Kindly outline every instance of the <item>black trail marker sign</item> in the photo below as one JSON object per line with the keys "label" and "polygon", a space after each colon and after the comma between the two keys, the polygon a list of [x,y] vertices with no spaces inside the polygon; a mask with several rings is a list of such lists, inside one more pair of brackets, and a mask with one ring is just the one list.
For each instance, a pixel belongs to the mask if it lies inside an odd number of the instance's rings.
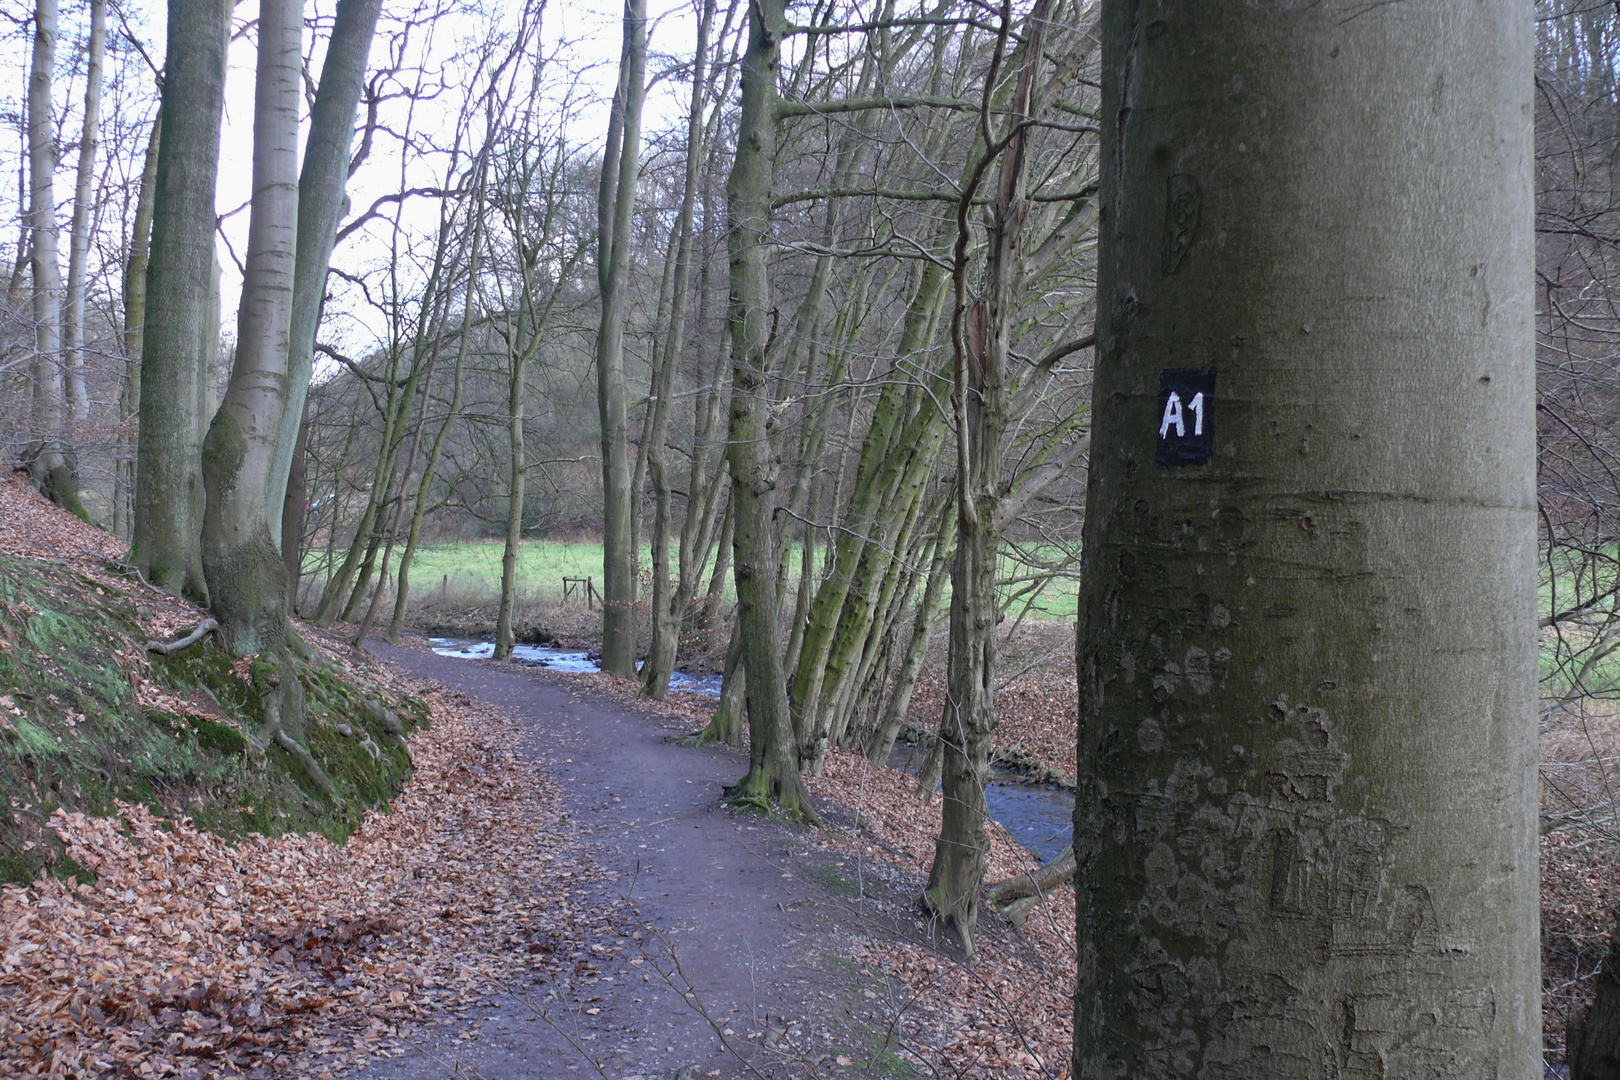
{"label": "black trail marker sign", "polygon": [[1208,462],[1213,450],[1213,401],[1216,369],[1167,369],[1161,372],[1161,383],[1158,398],[1156,463],[1167,466],[1192,465]]}

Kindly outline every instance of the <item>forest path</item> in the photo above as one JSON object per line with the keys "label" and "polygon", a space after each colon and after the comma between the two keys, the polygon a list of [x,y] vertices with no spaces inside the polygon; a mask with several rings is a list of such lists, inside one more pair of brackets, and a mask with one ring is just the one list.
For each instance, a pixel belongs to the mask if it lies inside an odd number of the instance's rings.
{"label": "forest path", "polygon": [[[371,641],[374,654],[413,676],[431,679],[509,713],[525,732],[520,756],[539,762],[558,782],[583,860],[604,872],[592,889],[599,918],[588,942],[564,942],[597,970],[576,965],[560,986],[545,982],[509,987],[476,1013],[418,1033],[407,1056],[372,1062],[365,1075],[406,1080],[445,1076],[499,1078],[598,1076],[629,1080],[838,1075],[874,1055],[868,1025],[851,1022],[851,1013],[868,1014],[873,1003],[848,955],[860,919],[828,889],[840,879],[804,859],[804,831],[723,808],[719,791],[746,772],[746,758],[730,750],[678,746],[651,719],[573,691],[553,675],[505,663],[456,659]],[[685,976],[660,977],[675,960]]]}

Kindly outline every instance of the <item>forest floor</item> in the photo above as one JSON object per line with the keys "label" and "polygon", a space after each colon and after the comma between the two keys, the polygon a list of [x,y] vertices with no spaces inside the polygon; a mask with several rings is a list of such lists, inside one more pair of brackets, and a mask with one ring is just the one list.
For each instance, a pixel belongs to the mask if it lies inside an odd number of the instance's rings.
{"label": "forest floor", "polygon": [[[371,811],[343,846],[308,833],[225,841],[178,816],[128,804],[106,818],[59,812],[48,826],[79,872],[0,889],[0,1075],[105,1076],[483,1077],[598,1076],[629,1080],[759,1077],[1065,1077],[1072,1026],[1074,892],[1061,888],[1018,932],[987,911],[974,964],[916,908],[938,831],[939,806],[916,801],[913,778],[839,750],[811,783],[819,829],[724,809],[718,795],[747,768],[739,753],[679,742],[708,718],[713,701],[683,694],[654,705],[621,680],[434,655],[423,641],[351,652],[338,636],[309,631],[323,649],[425,699],[434,723],[410,736],[413,774],[388,811]],[[1543,735],[1543,775],[1557,777],[1565,826],[1542,837],[1542,921],[1547,1039],[1556,1062],[1565,1018],[1583,1007],[1612,923],[1620,833],[1591,809],[1613,804],[1603,763],[1620,754],[1620,720],[1593,714]],[[1028,624],[1003,650],[1001,755],[1041,777],[1073,780],[1075,692],[1069,626]],[[87,548],[108,555],[85,525],[11,492],[0,516],[0,551],[42,560]],[[911,706],[914,725],[927,729],[939,712],[940,646]],[[991,878],[1031,868],[1031,854],[993,827]],[[169,601],[142,614],[148,633],[174,634],[203,613]],[[93,588],[120,588],[102,574]]]}

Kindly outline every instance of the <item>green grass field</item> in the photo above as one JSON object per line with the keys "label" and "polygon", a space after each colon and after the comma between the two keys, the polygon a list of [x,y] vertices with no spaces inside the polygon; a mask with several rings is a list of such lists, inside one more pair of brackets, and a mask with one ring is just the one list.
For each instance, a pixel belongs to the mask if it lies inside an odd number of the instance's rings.
{"label": "green grass field", "polygon": [[[423,601],[441,593],[473,598],[497,596],[502,572],[503,543],[495,541],[421,545],[414,554],[411,570],[412,597]],[[602,587],[602,544],[587,542],[528,541],[519,548],[518,587],[522,595],[563,597],[563,577],[591,577],[598,592]],[[1039,587],[1031,587],[1032,570],[1010,554],[1002,559],[1002,573],[1011,602],[1009,617],[1017,618],[1027,604],[1029,619],[1072,621],[1077,613],[1078,580],[1068,576],[1054,578]],[[324,581],[327,571],[325,552],[315,552],[306,560],[306,573]],[[644,545],[640,564],[644,577],[651,568],[651,551]],[[796,575],[802,548],[795,544],[792,572]],[[396,551],[390,567],[390,580],[397,571],[400,553]],[[1038,551],[1035,557],[1052,560],[1057,554]],[[950,592],[948,584],[940,602],[948,607]],[[725,592],[729,602],[734,596],[729,581]],[[817,558],[824,556],[824,549],[817,549]],[[705,574],[712,572],[712,561]]]}

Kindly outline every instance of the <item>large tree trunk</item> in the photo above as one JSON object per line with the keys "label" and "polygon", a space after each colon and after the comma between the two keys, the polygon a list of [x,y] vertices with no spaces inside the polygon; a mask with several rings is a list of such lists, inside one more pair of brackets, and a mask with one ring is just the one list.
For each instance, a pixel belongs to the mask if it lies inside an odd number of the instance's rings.
{"label": "large tree trunk", "polygon": [[81,423],[89,418],[89,406],[84,363],[84,343],[85,295],[89,245],[89,225],[94,176],[94,164],[99,141],[99,121],[106,33],[106,0],[90,0],[91,25],[87,53],[85,104],[76,175],[75,194],[70,240],[70,252],[66,304],[62,327],[63,351],[67,377],[67,400],[71,419]]}
{"label": "large tree trunk", "polygon": [[750,5],[749,44],[744,59],[736,154],[727,186],[728,241],[731,269],[732,392],[728,452],[733,484],[732,502],[734,573],[743,649],[750,738],[750,769],[728,795],[735,801],[764,806],[776,801],[789,815],[812,817],[810,801],[799,770],[797,747],[788,711],[778,620],[777,559],[772,544],[778,470],[771,453],[771,407],[766,370],[771,312],[766,249],[775,149],[774,106],[785,0],[758,0]]}
{"label": "large tree trunk", "polygon": [[1095,414],[1079,615],[1078,975],[1073,1073],[1076,1078],[1196,1075],[1268,1080],[1337,1077],[1529,1078],[1541,1076],[1538,966],[1534,344],[1532,334],[1532,10],[1511,0],[1265,5],[1169,0],[1152,8],[1112,1],[1104,14],[1104,124]]}
{"label": "large tree trunk", "polygon": [[147,270],[142,339],[134,534],[131,559],[154,585],[199,599],[207,599],[200,549],[203,489],[197,414],[199,367],[198,343],[209,316],[214,255],[215,197],[226,59],[228,10],[216,0],[171,0],[168,16],[168,42],[159,122],[163,133],[158,148],[150,259]]}
{"label": "large tree trunk", "polygon": [[286,571],[278,542],[284,475],[278,476],[277,436],[293,401],[289,383],[290,327],[298,219],[298,133],[302,16],[301,0],[261,0],[253,133],[253,196],[234,364],[229,386],[204,442],[203,461],[207,495],[201,546],[212,607],[230,651],[242,655],[280,647],[288,632]]}
{"label": "large tree trunk", "polygon": [[1566,1045],[1570,1080],[1620,1080],[1620,926],[1616,927],[1594,979],[1596,989],[1593,1003],[1584,1017],[1569,1024]]}
{"label": "large tree trunk", "polygon": [[624,39],[619,79],[604,152],[598,207],[598,275],[601,298],[601,317],[597,342],[597,366],[604,495],[604,561],[602,670],[628,678],[635,677],[636,632],[634,563],[636,554],[631,550],[632,522],[623,343],[636,190],[642,106],[645,96],[646,32],[646,0],[626,0],[623,18]]}

